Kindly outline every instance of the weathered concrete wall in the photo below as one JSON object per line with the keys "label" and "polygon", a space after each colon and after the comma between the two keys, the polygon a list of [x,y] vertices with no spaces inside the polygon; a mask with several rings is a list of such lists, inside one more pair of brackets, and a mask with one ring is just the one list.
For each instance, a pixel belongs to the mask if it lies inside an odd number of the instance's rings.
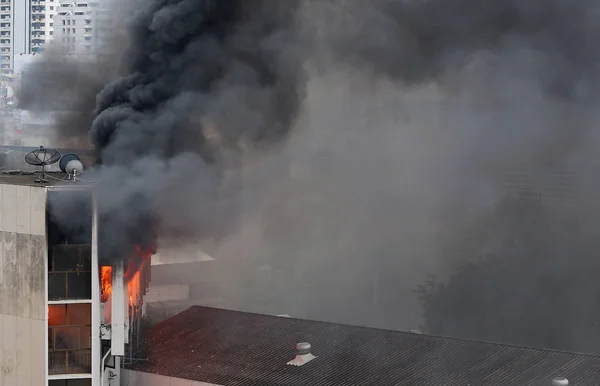
{"label": "weathered concrete wall", "polygon": [[45,281],[46,238],[45,219],[46,193],[44,188],[8,185],[0,185],[0,386],[45,386],[45,355],[47,344],[45,332],[46,328]]}
{"label": "weathered concrete wall", "polygon": [[[187,380],[179,378],[169,377],[147,373],[126,370],[122,370],[120,386],[222,386],[209,383]],[[117,386],[115,385],[104,385],[107,386]]]}

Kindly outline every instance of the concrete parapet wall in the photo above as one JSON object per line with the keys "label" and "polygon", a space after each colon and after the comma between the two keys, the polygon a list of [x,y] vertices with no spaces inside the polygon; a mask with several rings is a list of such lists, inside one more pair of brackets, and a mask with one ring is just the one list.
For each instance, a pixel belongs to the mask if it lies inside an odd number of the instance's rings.
{"label": "concrete parapet wall", "polygon": [[33,187],[6,185],[0,185],[0,386],[45,386],[46,363],[45,354],[47,349],[46,334],[46,295],[45,287],[47,246],[45,224],[46,190],[41,187]]}

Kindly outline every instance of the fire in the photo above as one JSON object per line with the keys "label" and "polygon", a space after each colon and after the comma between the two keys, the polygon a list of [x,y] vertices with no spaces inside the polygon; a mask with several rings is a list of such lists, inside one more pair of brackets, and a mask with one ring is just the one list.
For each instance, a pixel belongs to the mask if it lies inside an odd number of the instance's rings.
{"label": "fire", "polygon": [[130,259],[124,275],[128,284],[128,301],[130,306],[137,305],[140,299],[142,286],[142,271],[151,257],[156,253],[156,247],[152,247],[148,249],[144,249],[140,246],[136,246],[134,258]]}
{"label": "fire", "polygon": [[101,302],[103,303],[107,302],[110,297],[112,293],[112,266],[100,266],[101,274]]}
{"label": "fire", "polygon": [[49,305],[48,308],[48,324],[49,326],[56,325],[62,325],[66,324],[65,317],[65,310],[64,305],[59,306],[53,305]]}
{"label": "fire", "polygon": [[[146,268],[152,255],[155,254],[156,248],[154,247],[144,251],[141,247],[136,247],[136,251],[133,257],[129,259],[124,274],[124,278],[128,295],[129,305],[137,305],[141,297],[141,290],[146,284],[148,273]],[[112,295],[113,289],[112,277],[113,273],[113,266],[100,266],[100,272],[101,294],[100,299],[102,303],[108,302]]]}
{"label": "fire", "polygon": [[156,247],[152,247],[148,249],[143,249],[138,245],[136,248],[135,253],[133,258],[129,259],[128,264],[126,268],[125,275],[126,280],[131,280],[133,277],[139,270],[142,265],[156,253]]}
{"label": "fire", "polygon": [[132,305],[136,304],[136,300],[135,298],[140,292],[141,283],[140,280],[140,272],[138,269],[128,283],[128,296],[129,304]]}

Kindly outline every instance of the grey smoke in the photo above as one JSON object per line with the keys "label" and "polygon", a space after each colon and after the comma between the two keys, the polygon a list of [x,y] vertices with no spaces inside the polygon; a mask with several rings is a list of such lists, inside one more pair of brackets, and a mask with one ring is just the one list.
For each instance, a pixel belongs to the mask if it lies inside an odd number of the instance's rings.
{"label": "grey smoke", "polygon": [[[23,68],[20,81],[16,86],[17,108],[31,111],[36,114],[52,116],[54,124],[50,131],[55,140],[53,146],[90,149],[90,130],[94,115],[96,96],[107,83],[120,76],[120,62],[127,40],[124,27],[126,13],[117,13],[118,17],[113,20],[114,28],[105,40],[98,40],[97,44],[106,44],[109,48],[98,56],[69,54],[62,49],[59,43],[51,42],[43,54],[37,55],[34,60]],[[126,4],[122,4],[122,9],[128,9]]]}
{"label": "grey smoke", "polygon": [[[252,296],[228,284],[245,275],[258,261],[264,263],[265,273],[248,280],[254,282],[267,281],[254,308],[264,311],[405,329],[414,328],[419,322],[419,308],[411,289],[433,272],[442,278],[454,268],[493,251],[509,241],[512,234],[488,221],[500,199],[504,174],[521,171],[539,180],[549,173],[569,170],[578,207],[569,213],[594,210],[593,196],[597,190],[596,166],[598,81],[597,13],[592,2],[519,2],[437,1],[316,2],[305,2],[302,26],[315,43],[309,60],[310,76],[303,111],[289,145],[256,169],[269,170],[247,178],[260,181],[251,190],[267,189],[262,201],[246,219],[245,228],[220,246],[219,254],[257,256],[251,262],[229,266],[223,272],[240,267],[220,289],[229,292],[234,307],[249,307]],[[454,246],[472,239],[471,253]],[[539,182],[544,195],[559,187]],[[476,238],[482,232],[494,235],[493,240]],[[541,291],[528,297],[542,299],[548,296]],[[580,226],[596,227],[588,218]],[[538,237],[552,237],[539,230]],[[564,206],[559,195],[555,205]]]}
{"label": "grey smoke", "polygon": [[[474,256],[457,255],[451,246],[479,227],[497,204],[499,184],[506,171],[523,170],[533,175],[563,167],[574,172],[576,186],[593,186],[596,176],[598,81],[598,11],[593,1],[440,0],[308,1],[298,2],[262,1],[246,7],[235,1],[154,0],[137,13],[132,29],[132,45],[123,58],[127,75],[107,85],[99,95],[93,127],[95,145],[103,165],[98,170],[102,213],[110,225],[103,237],[115,259],[124,245],[142,240],[156,220],[162,232],[202,239],[224,267],[218,276],[217,291],[230,297],[230,305],[265,311],[403,329],[417,327],[420,308],[411,289],[429,272],[445,275],[454,265],[473,259],[488,246],[474,241]],[[203,273],[178,272],[178,277],[192,281]],[[270,275],[251,274],[260,266]]]}

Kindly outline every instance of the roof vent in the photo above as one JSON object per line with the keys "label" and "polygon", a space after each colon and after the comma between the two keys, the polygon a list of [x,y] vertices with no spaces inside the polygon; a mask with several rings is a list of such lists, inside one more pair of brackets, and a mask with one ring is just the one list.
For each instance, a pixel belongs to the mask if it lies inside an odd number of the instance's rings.
{"label": "roof vent", "polygon": [[416,329],[412,329],[414,330],[410,330],[410,333],[419,334],[423,334],[420,330]]}
{"label": "roof vent", "polygon": [[308,342],[304,342],[296,344],[296,357],[291,361],[287,363],[288,365],[301,366],[316,358],[317,357],[311,354],[311,346]]}
{"label": "roof vent", "polygon": [[552,382],[552,386],[567,386],[569,385],[569,381],[566,378],[562,377],[555,377]]}

